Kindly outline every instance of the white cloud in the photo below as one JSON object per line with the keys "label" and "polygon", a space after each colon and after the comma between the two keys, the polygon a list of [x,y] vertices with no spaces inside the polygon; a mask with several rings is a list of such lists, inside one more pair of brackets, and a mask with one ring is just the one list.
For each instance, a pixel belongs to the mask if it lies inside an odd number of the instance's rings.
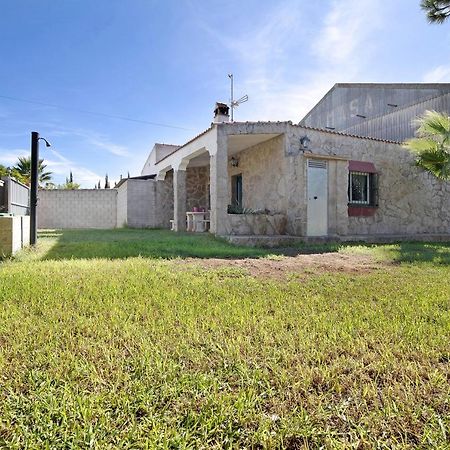
{"label": "white cloud", "polygon": [[323,27],[318,34],[313,46],[319,57],[323,62],[348,65],[355,57],[359,57],[362,49],[366,51],[372,33],[377,29],[380,24],[380,7],[383,2],[371,0],[334,0],[331,5],[330,12],[325,16]]}
{"label": "white cloud", "polygon": [[6,150],[4,149],[0,149],[0,164],[2,164],[8,166],[15,165],[18,161],[18,157],[27,157],[30,155],[29,150],[23,149],[10,149]]}
{"label": "white cloud", "polygon": [[440,65],[429,71],[423,76],[423,81],[427,83],[431,83],[450,82],[450,64],[448,65]]}
{"label": "white cloud", "polygon": [[100,179],[101,181],[103,177],[92,171],[70,160],[54,149],[50,148],[50,152],[54,155],[55,159],[45,159],[48,169],[53,173],[56,183],[62,183],[71,171],[75,182],[80,184],[84,187],[93,187]]}
{"label": "white cloud", "polygon": [[[68,176],[71,170],[74,177],[74,181],[80,184],[84,187],[93,187],[98,181],[103,179],[103,177],[92,171],[70,160],[57,151],[51,148],[46,151],[52,154],[55,158],[45,158],[44,162],[47,166],[48,169],[52,174],[53,181],[57,184],[63,183]],[[7,151],[0,148],[0,163],[8,166],[12,166],[16,164],[18,160],[18,157],[29,157],[29,150],[22,149],[10,150]]]}
{"label": "white cloud", "polygon": [[116,156],[125,157],[130,156],[130,153],[126,147],[112,142],[106,135],[88,130],[77,128],[73,129],[67,128],[55,128],[57,129],[52,129],[46,134],[59,137],[64,136],[75,136],[84,140],[86,144],[108,152]]}
{"label": "white cloud", "polygon": [[251,100],[236,111],[236,120],[300,120],[336,82],[360,81],[369,68],[370,57],[380,26],[387,0],[334,0],[323,4],[324,17],[320,29],[308,29],[308,18],[304,2],[286,1],[281,5],[277,2],[272,12],[264,16],[264,23],[253,23],[251,28],[232,38],[225,40],[212,31],[209,32],[228,50],[239,57],[239,72],[236,77],[237,95],[248,93]]}

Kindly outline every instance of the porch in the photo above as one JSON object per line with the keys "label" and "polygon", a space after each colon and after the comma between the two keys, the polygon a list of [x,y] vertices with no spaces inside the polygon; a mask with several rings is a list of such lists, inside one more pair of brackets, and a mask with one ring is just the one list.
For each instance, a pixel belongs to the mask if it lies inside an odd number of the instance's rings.
{"label": "porch", "polygon": [[274,177],[274,173],[282,174],[286,171],[284,154],[285,150],[285,139],[284,135],[286,124],[272,124],[268,129],[267,124],[243,130],[241,124],[223,124],[219,127],[213,126],[178,150],[159,162],[157,180],[165,185],[170,195],[169,202],[172,206],[173,213],[168,223],[173,231],[208,231],[216,235],[287,235],[286,194],[284,177]]}

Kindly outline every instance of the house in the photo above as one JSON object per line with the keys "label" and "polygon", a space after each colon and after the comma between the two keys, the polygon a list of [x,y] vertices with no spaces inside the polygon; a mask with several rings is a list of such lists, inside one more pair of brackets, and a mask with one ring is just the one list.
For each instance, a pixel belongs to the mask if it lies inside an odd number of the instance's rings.
{"label": "house", "polygon": [[178,231],[186,230],[186,213],[195,207],[209,211],[210,232],[238,243],[282,242],[291,238],[313,238],[379,240],[406,238],[450,239],[450,183],[437,180],[431,175],[415,167],[412,155],[396,140],[360,136],[349,132],[317,127],[289,122],[229,122],[227,105],[216,104],[214,123],[199,135],[180,146],[154,147],[143,170],[143,175],[155,174],[156,192],[155,212],[159,223],[167,228],[173,220],[173,230]]}
{"label": "house", "polygon": [[161,227],[181,231],[186,229],[198,231],[205,230],[236,243],[278,245],[294,240],[318,239],[380,241],[404,239],[450,239],[450,183],[439,180],[414,165],[414,156],[400,144],[405,137],[414,135],[411,120],[414,114],[434,105],[440,110],[447,111],[450,85],[349,85],[337,84],[299,124],[289,122],[230,122],[228,105],[216,103],[213,123],[197,136],[181,145],[155,144],[146,161],[140,176],[122,179],[114,189],[65,191],[57,190],[39,191],[38,222],[40,228],[62,228]]}

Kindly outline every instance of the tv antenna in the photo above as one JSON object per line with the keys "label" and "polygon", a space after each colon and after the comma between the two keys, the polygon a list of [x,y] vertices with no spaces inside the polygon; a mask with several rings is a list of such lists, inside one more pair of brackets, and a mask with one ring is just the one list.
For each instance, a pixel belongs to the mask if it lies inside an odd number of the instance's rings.
{"label": "tv antenna", "polygon": [[248,101],[248,95],[245,95],[238,99],[239,100],[234,100],[234,81],[233,74],[231,73],[227,75],[230,78],[231,90],[230,104],[231,114],[231,120],[233,123],[234,119],[234,108],[239,106],[239,105]]}

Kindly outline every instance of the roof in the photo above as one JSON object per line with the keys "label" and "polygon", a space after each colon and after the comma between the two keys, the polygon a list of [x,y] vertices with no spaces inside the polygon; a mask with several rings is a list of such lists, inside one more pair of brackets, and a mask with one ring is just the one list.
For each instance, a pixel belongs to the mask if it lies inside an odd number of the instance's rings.
{"label": "roof", "polygon": [[402,145],[402,143],[398,141],[377,138],[358,135],[339,131],[318,128],[297,124],[295,124],[291,121],[248,121],[244,122],[230,122],[212,123],[210,127],[188,141],[160,160],[158,163],[168,158],[176,152],[194,141],[198,138],[202,136],[212,129],[214,125],[223,126],[230,126],[242,124],[254,125],[275,124],[282,124],[299,127],[305,129],[336,135],[340,136],[380,142],[392,144]]}
{"label": "roof", "polygon": [[202,136],[212,129],[214,125],[217,125],[213,123],[212,122],[211,126],[191,139],[182,145],[175,149],[175,150],[159,160],[158,163],[166,159],[172,155],[177,151],[185,147],[198,138]]}
{"label": "roof", "polygon": [[399,141],[390,140],[372,137],[358,135],[339,131],[319,128],[303,125],[294,125],[305,129],[309,129],[315,131],[323,132],[342,136],[355,138],[368,140],[382,142],[386,143],[402,145],[403,143]]}
{"label": "roof", "polygon": [[132,177],[123,178],[116,184],[115,188],[116,188],[120,187],[123,183],[129,180],[146,180],[153,179],[157,176],[155,174],[152,174],[148,175],[144,175]]}
{"label": "roof", "polygon": [[445,88],[450,89],[450,83],[336,83],[331,90],[338,87],[353,88],[377,88],[410,89],[436,89]]}

